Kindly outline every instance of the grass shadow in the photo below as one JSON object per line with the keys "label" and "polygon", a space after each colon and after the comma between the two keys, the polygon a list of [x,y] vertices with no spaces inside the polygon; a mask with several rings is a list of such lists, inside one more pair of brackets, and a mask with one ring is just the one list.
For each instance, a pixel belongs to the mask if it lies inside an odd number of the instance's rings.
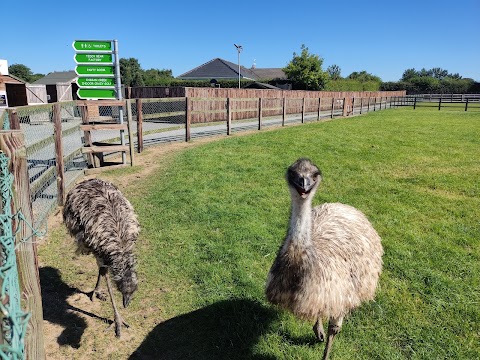
{"label": "grass shadow", "polygon": [[143,342],[129,358],[131,360],[144,360],[203,359],[207,360],[222,359],[240,359],[273,360],[273,357],[254,354],[254,348],[259,339],[266,331],[276,316],[274,311],[253,300],[236,299],[218,302],[195,311],[172,318],[156,326],[149,334]]}

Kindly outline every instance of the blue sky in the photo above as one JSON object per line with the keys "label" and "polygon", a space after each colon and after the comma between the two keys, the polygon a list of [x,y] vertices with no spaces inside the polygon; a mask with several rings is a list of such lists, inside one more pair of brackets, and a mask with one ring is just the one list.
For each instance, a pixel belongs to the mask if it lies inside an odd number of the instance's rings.
{"label": "blue sky", "polygon": [[398,81],[407,68],[421,69],[437,67],[480,81],[480,0],[445,1],[441,0],[369,1],[290,1],[249,1],[143,1],[20,1],[16,0],[3,4],[1,26],[3,33],[0,43],[0,59],[6,59],[9,65],[17,63],[26,65],[35,73],[74,70],[72,41],[78,39],[118,40],[120,57],[138,59],[143,69],[170,69],[177,76],[217,57],[237,63],[236,42],[244,47],[239,59],[243,66],[249,67],[255,62],[258,68],[285,67],[304,43],[310,52],[323,58],[323,69],[334,63],[341,68],[343,77],[354,71],[365,71],[381,77],[383,81]]}

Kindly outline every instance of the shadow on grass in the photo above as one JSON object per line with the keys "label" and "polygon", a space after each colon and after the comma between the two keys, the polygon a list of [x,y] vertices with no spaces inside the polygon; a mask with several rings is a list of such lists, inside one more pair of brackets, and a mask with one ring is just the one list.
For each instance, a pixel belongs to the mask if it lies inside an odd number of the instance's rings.
{"label": "shadow on grass", "polygon": [[74,348],[79,348],[81,338],[87,326],[85,319],[77,315],[75,312],[81,313],[85,315],[102,321],[110,325],[113,321],[99,316],[89,312],[70,305],[67,301],[68,297],[76,293],[88,294],[69,286],[61,280],[61,276],[58,269],[50,267],[43,267],[39,269],[43,308],[43,318],[51,323],[61,325],[64,329],[57,340],[59,345],[68,345]]}
{"label": "shadow on grass", "polygon": [[273,360],[275,357],[254,354],[254,348],[259,339],[268,329],[270,324],[276,317],[275,312],[255,301],[239,299],[222,301],[192,312],[168,320],[156,326],[137,349],[128,359],[133,360],[154,360],[195,359],[242,359]]}

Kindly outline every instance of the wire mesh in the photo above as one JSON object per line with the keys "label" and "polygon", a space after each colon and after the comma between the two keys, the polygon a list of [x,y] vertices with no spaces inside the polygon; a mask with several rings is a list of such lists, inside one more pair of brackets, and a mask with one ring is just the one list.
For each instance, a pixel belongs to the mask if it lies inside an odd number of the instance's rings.
{"label": "wire mesh", "polygon": [[0,346],[0,358],[7,359],[19,360],[24,359],[24,341],[30,314],[26,313],[21,310],[21,302],[19,282],[15,250],[15,235],[12,228],[13,216],[11,211],[13,175],[8,170],[8,159],[2,152],[0,155],[0,188],[2,199],[1,203],[2,207],[2,211],[0,215],[0,244],[1,248],[0,265],[0,281],[1,285],[0,294],[1,331],[2,339],[2,343]]}

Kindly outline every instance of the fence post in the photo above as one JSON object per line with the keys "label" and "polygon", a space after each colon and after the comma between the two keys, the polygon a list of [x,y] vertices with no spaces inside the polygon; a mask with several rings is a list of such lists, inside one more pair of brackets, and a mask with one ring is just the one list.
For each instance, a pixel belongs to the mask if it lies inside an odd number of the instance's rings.
{"label": "fence post", "polygon": [[134,166],[134,143],[133,139],[132,122],[132,113],[131,104],[132,100],[128,99],[124,101],[126,102],[127,115],[127,124],[128,132],[129,146],[129,150],[130,160],[131,166]]}
{"label": "fence post", "polygon": [[467,111],[468,106],[468,102],[469,98],[467,96],[465,106],[465,111]]}
{"label": "fence post", "polygon": [[333,120],[334,112],[334,105],[335,99],[336,98],[332,97],[331,112],[331,117]]}
{"label": "fence post", "polygon": [[301,123],[304,123],[305,121],[305,102],[306,100],[304,96],[302,99],[301,119]]}
{"label": "fence post", "polygon": [[190,105],[191,101],[189,97],[186,97],[185,99],[186,103],[185,110],[185,117],[186,121],[185,126],[185,141],[188,142],[191,140],[190,128],[191,122],[191,112]]}
{"label": "fence post", "polygon": [[438,110],[441,110],[442,96],[441,94],[441,98],[440,96],[439,101]]}
{"label": "fence post", "polygon": [[347,106],[346,101],[346,97],[344,97],[343,100],[342,115],[343,116],[347,116],[348,114]]}
{"label": "fence post", "polygon": [[143,107],[141,98],[137,98],[136,100],[137,118],[137,152],[139,153],[143,152],[144,148],[143,137]]}
{"label": "fence post", "polygon": [[[89,124],[89,119],[88,108],[85,102],[84,102],[82,106],[80,106],[81,115],[83,124]],[[87,146],[91,146],[93,145],[90,131],[84,131],[84,137],[85,145]],[[94,157],[92,153],[88,153],[87,155],[87,159],[88,165],[92,167],[96,167]]]}
{"label": "fence post", "polygon": [[363,95],[360,100],[360,114],[362,114],[363,108]]}
{"label": "fence post", "polygon": [[19,130],[4,132],[0,135],[0,148],[11,161],[11,171],[13,175],[13,184],[12,188],[14,213],[21,211],[24,220],[16,234],[16,253],[22,302],[26,311],[31,313],[28,323],[25,339],[25,349],[26,359],[45,359],[42,300],[38,267],[36,236],[29,224],[33,224],[33,213],[31,203],[31,196],[27,166],[27,160],[24,136]]}
{"label": "fence post", "polygon": [[262,99],[260,96],[258,104],[258,130],[261,130],[262,126]]}
{"label": "fence post", "polygon": [[18,116],[16,109],[9,109],[7,110],[9,117],[10,125],[10,129],[13,130],[20,130],[20,124]]}
{"label": "fence post", "polygon": [[367,100],[368,100],[367,109],[367,114],[370,110],[370,97],[368,97]]}
{"label": "fence post", "polygon": [[54,137],[56,168],[57,175],[56,179],[57,183],[57,202],[60,207],[64,204],[65,194],[65,175],[64,168],[63,145],[62,135],[61,112],[61,108],[59,103],[55,103],[53,106],[53,115]]}
{"label": "fence post", "polygon": [[416,109],[416,105],[417,99],[415,95],[414,100],[414,104],[413,109],[415,110]]}
{"label": "fence post", "polygon": [[374,99],[374,106],[373,111],[376,111],[376,96]]}
{"label": "fence post", "polygon": [[321,97],[319,97],[318,107],[317,120],[318,121],[320,120],[321,116]]}
{"label": "fence post", "polygon": [[355,101],[355,97],[352,97],[352,113],[351,111],[352,116],[354,115]]}
{"label": "fence post", "polygon": [[231,135],[231,100],[228,96],[226,105],[227,109],[227,135]]}
{"label": "fence post", "polygon": [[286,104],[287,100],[286,97],[283,97],[282,108],[283,106],[282,113],[282,126],[285,126],[286,110]]}

